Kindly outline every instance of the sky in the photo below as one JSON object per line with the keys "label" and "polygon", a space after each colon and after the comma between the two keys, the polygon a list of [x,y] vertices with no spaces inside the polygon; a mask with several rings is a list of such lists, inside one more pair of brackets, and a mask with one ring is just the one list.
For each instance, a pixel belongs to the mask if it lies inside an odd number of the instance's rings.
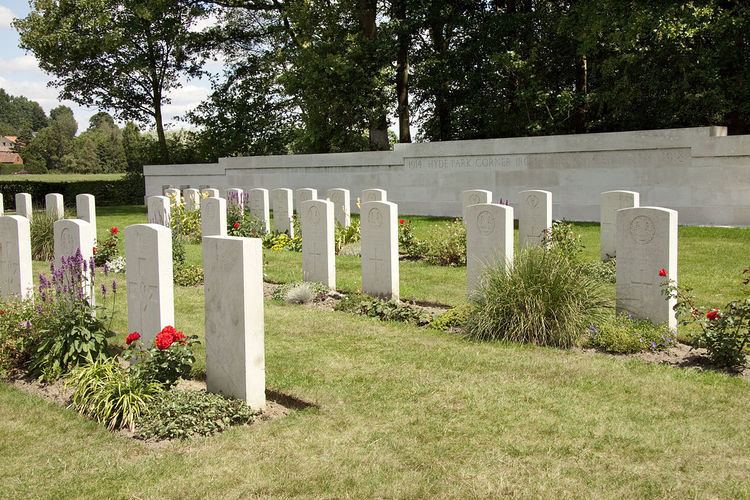
{"label": "sky", "polygon": [[[87,129],[90,117],[100,109],[80,106],[70,101],[59,101],[57,88],[47,86],[50,79],[38,66],[36,58],[18,47],[19,41],[18,34],[10,24],[14,18],[24,17],[29,11],[28,0],[0,0],[0,87],[13,96],[21,95],[38,102],[47,113],[52,109],[62,104],[71,107],[78,123],[78,132]],[[166,125],[171,128],[189,128],[189,124],[174,119],[198,105],[210,93],[210,84],[208,78],[198,80],[184,81],[182,87],[169,93],[172,103],[164,106],[163,111]],[[213,63],[206,69],[218,71],[221,64]]]}

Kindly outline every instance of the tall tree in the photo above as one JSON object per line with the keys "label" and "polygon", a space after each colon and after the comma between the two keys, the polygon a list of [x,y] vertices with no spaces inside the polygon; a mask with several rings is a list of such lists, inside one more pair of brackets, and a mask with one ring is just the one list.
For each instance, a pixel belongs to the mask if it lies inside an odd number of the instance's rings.
{"label": "tall tree", "polygon": [[201,3],[188,0],[32,0],[28,16],[13,23],[20,33],[21,47],[33,52],[43,69],[54,77],[52,84],[61,88],[60,97],[84,105],[110,109],[123,119],[155,124],[163,162],[169,162],[169,155],[163,121],[162,107],[169,102],[168,92],[181,86],[180,77],[199,75],[203,60],[197,34],[190,29],[207,13]]}

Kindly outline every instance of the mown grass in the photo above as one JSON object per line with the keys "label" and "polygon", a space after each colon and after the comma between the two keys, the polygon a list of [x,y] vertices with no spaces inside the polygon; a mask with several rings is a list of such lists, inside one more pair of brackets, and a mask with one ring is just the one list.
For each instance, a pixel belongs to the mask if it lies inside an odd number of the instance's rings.
{"label": "mown grass", "polygon": [[[232,430],[220,436],[156,448],[111,433],[68,410],[0,384],[0,497],[166,497],[175,498],[273,496],[340,497],[484,497],[507,495],[530,497],[750,497],[749,383],[718,373],[666,367],[608,356],[504,343],[479,343],[435,331],[349,315],[266,302],[266,387],[318,405],[272,422]],[[739,272],[747,264],[750,233],[747,229],[680,228],[680,279],[695,287],[700,298],[719,303],[738,289]],[[452,304],[463,301],[465,270],[402,262],[402,293],[406,297]],[[175,289],[176,326],[203,339],[203,288]],[[271,281],[300,279],[300,254],[266,251],[266,273]],[[143,207],[99,208],[99,232],[145,220]],[[359,259],[338,258],[339,288],[359,288]],[[123,337],[126,331],[124,275],[116,276],[121,286],[113,325]],[[590,257],[598,256],[597,225],[577,224]],[[427,236],[435,219],[417,219],[416,230]],[[188,247],[188,260],[200,264],[200,247]],[[203,349],[198,352],[198,373],[206,363]],[[47,268],[44,263],[34,263],[37,271]]]}

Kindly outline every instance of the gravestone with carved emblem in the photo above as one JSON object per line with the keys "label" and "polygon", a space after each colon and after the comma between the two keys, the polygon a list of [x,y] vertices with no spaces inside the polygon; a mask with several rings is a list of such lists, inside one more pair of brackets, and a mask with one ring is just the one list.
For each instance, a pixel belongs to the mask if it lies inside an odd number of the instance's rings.
{"label": "gravestone with carved emblem", "polygon": [[489,203],[473,204],[466,208],[466,216],[464,220],[467,233],[467,289],[469,296],[479,287],[484,270],[488,267],[502,264],[508,267],[512,265],[514,252],[513,241],[513,208],[509,206]]}
{"label": "gravestone with carved emblem", "polygon": [[398,224],[398,208],[395,203],[387,202],[368,202],[361,205],[361,249],[362,289],[364,293],[373,296],[388,299],[398,299],[400,286],[399,281]]}
{"label": "gravestone with carved emblem", "polygon": [[334,211],[333,202],[326,200],[310,200],[302,203],[301,210],[302,258],[303,281],[318,282],[332,288],[336,287],[334,228]]}

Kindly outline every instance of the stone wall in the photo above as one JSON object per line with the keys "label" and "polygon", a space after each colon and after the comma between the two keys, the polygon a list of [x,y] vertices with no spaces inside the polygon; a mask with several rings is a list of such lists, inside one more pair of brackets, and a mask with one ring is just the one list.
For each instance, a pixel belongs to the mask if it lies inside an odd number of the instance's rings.
{"label": "stone wall", "polygon": [[501,198],[516,206],[519,191],[538,189],[552,191],[554,219],[598,221],[600,192],[618,189],[640,192],[641,206],[653,205],[679,210],[681,224],[730,225],[750,225],[750,136],[727,136],[723,126],[679,129],[409,144],[398,144],[392,152],[377,152],[222,158],[217,164],[145,166],[147,196],[161,194],[164,186],[187,187],[213,186],[224,191],[228,188],[316,188],[321,195],[331,188],[349,188],[352,194],[352,210],[357,212],[356,201],[362,189],[381,188],[387,190],[388,201],[398,203],[401,214],[461,216],[460,192],[469,189],[486,189],[492,191],[495,203]]}

